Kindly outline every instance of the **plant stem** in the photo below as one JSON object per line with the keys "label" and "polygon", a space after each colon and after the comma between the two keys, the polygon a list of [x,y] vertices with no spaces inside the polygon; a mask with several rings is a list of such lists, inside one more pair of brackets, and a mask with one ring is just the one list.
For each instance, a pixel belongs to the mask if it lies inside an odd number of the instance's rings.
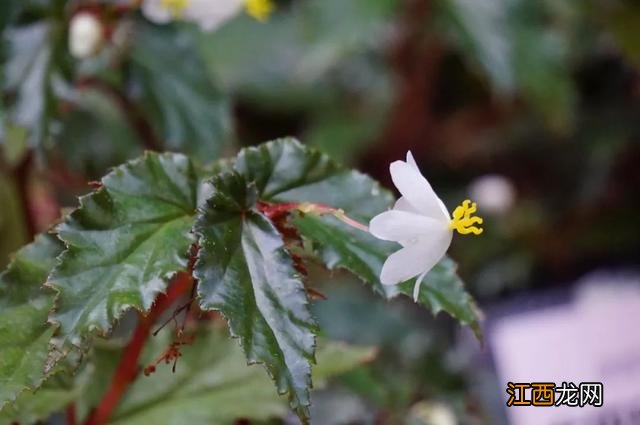
{"label": "plant stem", "polygon": [[147,316],[140,316],[139,321],[128,344],[125,348],[108,388],[97,407],[93,410],[85,422],[85,425],[101,425],[106,424],[113,411],[118,405],[130,385],[136,378],[141,370],[139,361],[143,348],[151,333],[152,328],[155,322],[162,313],[173,304],[173,302],[189,290],[193,283],[193,279],[190,273],[182,272],[175,277],[166,293],[159,295]]}
{"label": "plant stem", "polygon": [[120,90],[116,87],[106,82],[94,77],[88,77],[80,80],[77,84],[79,88],[91,88],[100,91],[110,97],[117,105],[133,130],[136,132],[144,147],[149,150],[159,151],[162,150],[162,143],[157,137],[151,125],[133,102]]}
{"label": "plant stem", "polygon": [[74,402],[70,402],[67,406],[65,410],[65,414],[66,424],[69,425],[77,425],[76,407]]}
{"label": "plant stem", "polygon": [[357,229],[365,232],[369,231],[368,226],[349,217],[345,214],[344,210],[326,205],[325,204],[304,202],[302,203],[267,203],[262,201],[258,203],[258,209],[264,214],[271,219],[277,219],[283,215],[295,210],[299,211],[304,214],[311,214],[319,216],[329,214],[334,216],[346,224]]}
{"label": "plant stem", "polygon": [[13,175],[17,189],[26,226],[28,232],[29,240],[33,239],[38,232],[37,229],[37,222],[33,208],[30,201],[29,180],[34,159],[33,151],[29,151],[13,171]]}

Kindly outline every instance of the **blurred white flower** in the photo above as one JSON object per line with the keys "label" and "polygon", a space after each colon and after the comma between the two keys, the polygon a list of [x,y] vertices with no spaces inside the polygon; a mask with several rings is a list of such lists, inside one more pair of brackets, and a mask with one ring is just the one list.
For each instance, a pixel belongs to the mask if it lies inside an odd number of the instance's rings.
{"label": "blurred white flower", "polygon": [[411,409],[411,415],[419,419],[423,423],[430,425],[457,425],[457,420],[455,415],[451,408],[444,404],[436,402],[426,402],[422,401],[415,404]]}
{"label": "blurred white flower", "polygon": [[380,277],[383,285],[395,285],[417,276],[413,294],[414,301],[418,300],[420,286],[425,276],[440,260],[444,256],[450,245],[454,229],[461,234],[470,234],[479,235],[483,230],[473,225],[482,223],[482,218],[472,215],[476,210],[476,204],[466,200],[455,209],[451,218],[445,206],[420,171],[411,153],[407,152],[406,161],[395,161],[389,166],[392,180],[402,196],[395,204],[392,210],[381,213],[371,220],[369,228],[371,233],[378,238],[400,243],[403,247],[388,257],[383,266]]}
{"label": "blurred white flower", "polygon": [[89,57],[97,53],[100,49],[105,41],[103,24],[94,14],[86,12],[81,12],[74,15],[70,21],[69,36],[69,48],[71,55],[80,59]]}
{"label": "blurred white flower", "polygon": [[250,15],[261,21],[265,21],[274,8],[272,0],[145,0],[142,5],[142,11],[146,18],[155,23],[162,24],[175,20],[183,20],[197,23],[203,31],[212,31],[241,12],[244,7]]}
{"label": "blurred white flower", "polygon": [[477,201],[482,206],[483,210],[491,214],[504,214],[513,206],[516,196],[516,192],[514,186],[510,180],[502,175],[494,174],[489,174],[477,178],[470,183],[468,191],[471,197]]}

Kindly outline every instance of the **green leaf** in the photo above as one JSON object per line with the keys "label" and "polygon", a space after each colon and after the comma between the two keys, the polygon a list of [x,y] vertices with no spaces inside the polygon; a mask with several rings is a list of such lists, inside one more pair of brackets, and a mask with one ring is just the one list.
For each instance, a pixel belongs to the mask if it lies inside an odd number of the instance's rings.
{"label": "green leaf", "polygon": [[0,3],[0,31],[4,31],[4,30],[13,20],[19,13],[23,5],[21,1],[15,0],[6,0]]}
{"label": "green leaf", "polygon": [[391,298],[397,294],[399,290],[394,286],[381,285],[379,277],[382,266],[388,255],[394,251],[394,244],[380,240],[367,233],[351,228],[334,217],[320,217],[312,215],[299,215],[292,221],[301,234],[312,242],[312,248],[328,269],[343,268],[350,271],[372,286],[375,291],[386,298]]}
{"label": "green leaf", "polygon": [[210,159],[218,156],[228,141],[231,126],[229,108],[225,100],[207,76],[204,63],[198,55],[197,45],[189,33],[174,26],[159,27],[139,21],[131,52],[131,71],[133,79],[133,85],[137,90],[133,95],[138,95],[141,106],[157,125],[156,129],[169,148],[191,153]]}
{"label": "green leaf", "polygon": [[53,235],[40,235],[36,240],[19,251],[7,269],[0,276],[0,410],[8,402],[14,401],[19,394],[25,390],[33,391],[40,386],[46,376],[45,365],[49,351],[49,343],[55,328],[47,323],[47,316],[53,304],[53,294],[45,292],[42,287],[50,270],[54,264],[56,256],[62,252],[63,246]]}
{"label": "green leaf", "polygon": [[354,369],[361,364],[373,361],[377,355],[377,350],[375,347],[363,346],[356,346],[341,342],[332,342],[328,343],[320,343],[317,352],[317,356],[318,360],[317,364],[313,369],[312,375],[314,383],[316,389],[324,385],[329,378],[341,375]]}
{"label": "green leaf", "polygon": [[141,311],[148,310],[157,294],[164,291],[171,276],[186,267],[188,250],[192,242],[190,231],[195,216],[197,181],[190,160],[181,154],[148,154],[115,169],[102,179],[102,187],[95,192],[80,199],[80,206],[58,228],[59,236],[68,246],[49,278],[48,284],[58,291],[55,310],[50,319],[60,324],[62,335],[77,345],[91,332],[106,333],[125,310],[133,307]]}
{"label": "green leaf", "polygon": [[[480,314],[479,310],[470,294],[465,290],[463,282],[456,273],[457,266],[450,258],[445,257],[426,275],[420,289],[418,302],[428,308],[435,315],[442,311],[446,312],[463,324],[470,326],[478,339],[482,342],[483,336],[478,322]],[[415,279],[402,283],[399,287],[402,293],[412,297]]]}
{"label": "green leaf", "polygon": [[[289,138],[275,141],[241,151],[236,162],[236,169],[257,185],[260,199],[271,202],[307,202],[320,203],[344,210],[348,216],[365,224],[376,214],[386,209],[393,204],[393,196],[372,179],[361,173],[339,166],[327,156],[312,148],[305,147],[296,140]],[[351,271],[370,284],[383,295],[390,296],[395,294],[394,288],[381,286],[378,278],[382,263],[392,245],[379,240],[368,233],[355,229],[332,217],[320,217],[308,215],[297,217],[294,222],[301,234],[315,243],[315,250],[328,268],[342,267]]]}
{"label": "green leaf", "polygon": [[[116,411],[110,424],[127,425],[148,424],[165,425],[190,423],[197,424],[231,424],[238,418],[249,418],[253,420],[266,420],[273,417],[284,415],[287,411],[286,404],[273,389],[273,385],[260,369],[246,366],[239,348],[224,332],[214,330],[197,334],[193,346],[184,346],[180,349],[183,355],[177,363],[176,372],[172,373],[171,365],[160,364],[152,375],[138,379],[128,392],[126,398]],[[154,357],[166,349],[171,340],[165,337],[154,341],[147,350],[147,361],[152,362]]]}
{"label": "green leaf", "polygon": [[311,316],[303,283],[295,271],[293,263],[276,228],[266,217],[253,208],[257,198],[255,185],[248,185],[243,176],[234,172],[220,174],[212,180],[214,192],[200,212],[194,229],[199,236],[200,250],[194,273],[199,282],[198,291],[201,307],[206,310],[219,310],[228,320],[232,334],[239,338],[249,363],[263,363],[276,384],[279,393],[288,392],[291,405],[304,422],[308,419],[309,391],[311,384],[311,363],[314,359],[314,333],[316,326]]}
{"label": "green leaf", "polygon": [[0,425],[6,425],[19,423],[24,424],[38,423],[46,419],[54,413],[63,410],[65,406],[80,396],[82,388],[80,385],[73,385],[73,383],[63,383],[56,379],[57,376],[49,379],[34,393],[28,392],[22,393],[14,403],[6,406],[0,413]]}
{"label": "green leaf", "polygon": [[127,123],[123,112],[104,93],[88,88],[73,91],[74,108],[64,113],[60,120],[60,129],[55,135],[56,146],[65,159],[66,164],[73,169],[90,176],[102,176],[105,170],[140,155],[142,150],[135,134]]}
{"label": "green leaf", "polygon": [[531,2],[524,0],[444,0],[442,4],[445,18],[442,23],[443,31],[451,33],[467,56],[480,64],[491,80],[495,88],[503,94],[512,96],[520,92],[552,130],[567,131],[573,118],[576,94],[569,63],[569,32],[562,28],[562,10],[570,7],[554,7],[554,2]]}
{"label": "green leaf", "polygon": [[51,26],[46,22],[43,21],[10,29],[5,32],[8,43],[8,61],[3,70],[4,74],[3,89],[15,95],[15,99],[7,109],[7,115],[10,122],[25,128],[29,131],[29,139],[32,147],[41,147],[46,136],[49,117],[50,90],[49,81],[52,52],[50,42],[52,36]]}
{"label": "green leaf", "polygon": [[[201,424],[229,424],[240,418],[261,421],[285,415],[287,411],[286,400],[274,391],[272,382],[259,368],[246,366],[240,346],[223,329],[215,325],[201,326],[195,333],[193,343],[179,347],[182,354],[173,373],[171,365],[160,363],[150,377],[140,376],[132,385],[112,417],[111,424],[126,425],[146,424],[167,425],[188,423]],[[104,345],[96,347],[88,360],[96,367],[87,369],[90,373],[80,377],[80,381],[88,380],[91,384],[83,390],[77,404],[80,417],[84,416],[99,400],[105,389],[121,355],[121,347]],[[375,352],[375,348],[322,341],[317,358],[327,366],[314,369],[314,377],[322,381],[347,372],[372,359]],[[168,347],[173,341],[173,332],[162,332],[147,343],[140,362],[145,365],[153,363]]]}
{"label": "green leaf", "polygon": [[[304,146],[292,139],[281,139],[242,151],[238,156],[236,168],[258,187],[260,200],[275,202],[310,202],[321,203],[344,210],[348,216],[365,224],[375,215],[391,207],[394,201],[393,196],[376,182],[367,176],[337,165],[327,156]],[[349,226],[332,216],[319,217],[310,214],[296,216],[293,222],[301,234],[312,242],[314,250],[329,269],[341,267],[351,271],[373,286],[376,291],[387,297],[392,297],[399,291],[411,296],[412,292],[406,290],[412,283],[397,286],[383,286],[379,280],[380,271],[386,258],[399,248],[398,244],[379,240],[368,233]],[[421,289],[420,302],[435,314],[444,310],[462,323],[471,325],[478,335],[477,309],[456,273],[454,263],[446,257],[426,277]]]}

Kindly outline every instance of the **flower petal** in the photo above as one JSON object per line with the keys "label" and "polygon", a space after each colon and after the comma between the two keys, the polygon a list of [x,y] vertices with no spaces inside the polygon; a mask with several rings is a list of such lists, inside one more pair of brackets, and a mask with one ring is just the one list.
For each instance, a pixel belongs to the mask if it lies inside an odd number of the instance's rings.
{"label": "flower petal", "polygon": [[396,210],[415,213],[420,214],[420,212],[411,205],[405,198],[401,196],[396,202],[394,205],[393,209]]}
{"label": "flower petal", "polygon": [[420,172],[420,171],[414,158],[411,152],[412,151],[408,151],[406,157],[406,163],[408,164],[417,171]]}
{"label": "flower petal", "polygon": [[141,9],[144,16],[149,20],[157,24],[162,24],[170,22],[172,19],[172,14],[168,8],[164,7],[161,0],[145,0],[142,5]]}
{"label": "flower petal", "polygon": [[413,299],[416,304],[419,300],[419,297],[421,285],[424,278],[428,272],[428,270],[427,270],[417,277],[416,281],[414,285],[413,294]]}
{"label": "flower petal", "polygon": [[443,223],[432,218],[410,212],[395,210],[390,210],[377,215],[370,221],[369,228],[370,233],[380,239],[400,242],[412,239],[413,238],[417,239],[420,235],[428,235],[441,233],[443,229]]}
{"label": "flower petal", "polygon": [[186,19],[197,23],[200,27],[202,31],[210,32],[215,30],[223,24],[237,15],[241,12],[245,2],[242,0],[227,0],[223,1],[199,0],[190,0],[189,5],[184,13]]}
{"label": "flower petal", "polygon": [[422,214],[436,219],[442,221],[450,221],[449,213],[441,200],[437,196],[424,176],[411,165],[402,161],[395,161],[390,166],[390,171],[393,182],[404,198],[416,209]]}
{"label": "flower petal", "polygon": [[380,277],[381,283],[385,285],[394,285],[405,281],[422,273],[426,273],[437,264],[446,252],[451,242],[452,236],[452,232],[447,230],[443,232],[429,236],[422,236],[418,244],[414,244],[404,247],[389,256],[383,266]]}

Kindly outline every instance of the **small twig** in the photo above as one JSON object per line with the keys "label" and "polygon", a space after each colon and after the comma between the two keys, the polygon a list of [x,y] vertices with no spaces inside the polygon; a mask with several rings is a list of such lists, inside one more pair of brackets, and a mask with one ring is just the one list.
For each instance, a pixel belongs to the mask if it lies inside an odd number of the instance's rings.
{"label": "small twig", "polygon": [[145,344],[151,333],[151,329],[156,319],[193,285],[193,279],[190,273],[182,272],[175,277],[166,293],[160,295],[147,315],[141,316],[132,336],[124,351],[108,388],[97,407],[91,412],[84,425],[101,425],[106,424],[109,418],[130,385],[137,377],[140,369],[139,359]]}
{"label": "small twig", "polygon": [[[187,303],[177,308],[168,319],[163,322],[153,333],[153,336],[155,336],[171,322],[173,321],[176,323],[176,327],[178,326],[177,317],[181,312],[186,310],[185,317],[185,321],[186,323],[186,316],[190,308],[193,301],[192,297]],[[185,326],[184,322],[182,326],[178,331],[179,332],[183,331]]]}

